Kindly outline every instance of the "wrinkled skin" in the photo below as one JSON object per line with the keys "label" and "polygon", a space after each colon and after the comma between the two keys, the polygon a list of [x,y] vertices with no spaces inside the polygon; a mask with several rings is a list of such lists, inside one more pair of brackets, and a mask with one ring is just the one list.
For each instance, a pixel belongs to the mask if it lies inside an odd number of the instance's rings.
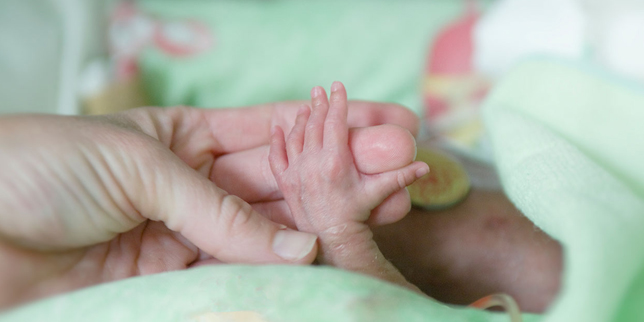
{"label": "wrinkled skin", "polygon": [[[309,264],[317,257],[316,236],[292,230],[273,222],[293,223],[270,171],[267,156],[270,127],[277,125],[288,131],[292,127],[299,101],[231,110],[207,110],[188,108],[144,108],[109,116],[93,117],[75,117],[36,115],[20,115],[0,118],[0,308],[82,287],[133,276],[180,269],[211,262]],[[349,143],[357,168],[367,174],[388,171],[410,163],[415,150],[413,136],[417,130],[417,120],[413,114],[400,106],[360,102],[349,102],[349,125],[359,127],[377,125],[386,121],[395,125],[351,129]],[[395,222],[409,211],[408,195],[402,190],[390,196],[372,215],[373,223]],[[253,209],[262,211],[267,217],[262,216]],[[247,202],[238,197],[233,193],[239,193]]]}
{"label": "wrinkled skin", "polygon": [[312,89],[312,110],[307,106],[303,106],[298,113],[295,124],[286,141],[282,129],[277,127],[272,135],[269,158],[272,171],[291,211],[291,215],[298,230],[312,233],[319,236],[320,251],[318,257],[320,263],[351,270],[400,284],[416,290],[415,286],[407,282],[391,263],[386,260],[374,242],[372,233],[367,223],[371,212],[391,194],[402,189],[429,172],[429,168],[424,162],[414,162],[397,169],[375,174],[366,174],[359,171],[355,164],[348,144],[347,105],[346,91],[341,83],[335,82],[331,87],[330,103],[322,87]]}
{"label": "wrinkled skin", "polygon": [[[202,184],[209,178],[223,191],[240,195],[262,214],[276,222],[296,227],[271,172],[268,160],[270,128],[277,125],[289,133],[301,102],[287,102],[229,110],[167,109],[145,108],[106,117],[13,116],[0,118],[0,308],[86,286],[133,276],[184,268],[218,261],[207,252],[208,244],[197,245],[165,223],[144,218],[168,219],[171,213],[178,215],[175,221],[168,220],[177,229],[200,209],[214,206],[194,204],[195,192],[191,184],[178,182],[176,172],[182,172]],[[380,227],[375,225],[395,222],[408,212],[408,198],[403,191],[394,194],[372,212],[369,220],[380,250],[396,265],[407,279],[435,298],[449,303],[466,304],[490,293],[505,292],[513,295],[524,310],[537,312],[545,309],[558,291],[561,271],[561,247],[516,210],[502,193],[474,190],[464,202],[451,209],[439,211],[412,210],[402,221]],[[363,173],[377,173],[398,168],[408,163],[414,152],[412,135],[418,134],[418,119],[399,105],[349,102],[348,122],[353,128],[392,122],[410,131],[391,126],[351,129],[349,141],[356,167]],[[106,147],[119,147],[107,155],[120,156],[109,160],[131,161],[133,166],[101,188],[103,198],[87,198],[80,208],[77,192],[88,186],[83,173],[71,153],[79,146],[104,152]],[[69,240],[70,228],[51,219],[58,215],[87,216],[92,208],[105,215],[107,231]],[[212,253],[229,253],[220,261],[249,262],[307,263],[315,258],[314,251],[295,261],[279,258],[265,245],[259,253],[235,252],[249,248],[247,244],[226,243],[231,249],[214,248]],[[208,241],[221,241],[229,237],[208,231]],[[183,196],[188,210],[168,207],[180,201]],[[107,159],[99,157],[89,164],[101,168]],[[243,231],[243,222],[228,221],[229,226]],[[131,181],[135,183],[127,191],[121,183]],[[268,240],[276,228],[268,222],[269,229]],[[100,223],[91,221],[92,230]],[[98,173],[89,173],[95,181]],[[67,225],[81,225],[77,220]]]}

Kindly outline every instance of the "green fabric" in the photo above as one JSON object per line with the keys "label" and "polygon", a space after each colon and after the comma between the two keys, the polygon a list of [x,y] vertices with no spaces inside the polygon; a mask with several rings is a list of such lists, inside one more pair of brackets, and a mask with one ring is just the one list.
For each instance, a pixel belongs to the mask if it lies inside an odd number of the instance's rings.
{"label": "green fabric", "polygon": [[347,1],[290,1],[182,1],[180,6],[171,1],[140,1],[143,10],[165,20],[195,19],[209,26],[215,36],[215,44],[212,50],[194,58],[173,58],[154,48],[145,51],[140,60],[144,80],[154,104],[164,106],[183,104],[204,107],[232,107],[277,101],[307,99],[311,88],[317,85],[329,86],[335,80],[342,80],[349,90],[349,99],[355,99],[394,102],[408,107],[420,114],[422,110],[422,84],[431,40],[439,29],[465,11],[465,1],[442,0],[378,1],[369,0]]}
{"label": "green fabric", "polygon": [[543,321],[644,321],[644,272],[643,268],[644,254],[644,149],[642,142],[644,135],[644,91],[635,84],[617,80],[587,68],[545,59],[536,59],[521,65],[503,79],[488,99],[484,107],[486,123],[494,145],[495,156],[505,190],[519,209],[537,225],[562,243],[564,250],[564,274],[561,294],[553,306],[545,316]]}
{"label": "green fabric", "polygon": [[[509,320],[505,314],[488,312],[465,308],[454,309],[423,297],[405,289],[367,277],[326,267],[276,266],[244,266],[221,265],[135,278],[98,286],[32,304],[13,311],[1,317],[0,321],[146,321],[154,322],[173,321],[193,321],[195,316],[210,312],[254,311],[270,322],[363,321],[367,322],[416,321],[466,321],[471,322],[484,321],[505,322]],[[537,321],[537,316],[526,315],[526,322]]]}
{"label": "green fabric", "polygon": [[[533,59],[522,64],[501,80],[484,105],[485,117],[505,191],[520,210],[538,226],[562,243],[564,250],[564,271],[562,292],[544,317],[527,315],[525,321],[644,321],[644,143],[644,90],[626,81],[618,80],[586,67],[547,59]],[[185,104],[210,107],[235,106],[290,99],[305,99],[311,86],[344,80],[352,98],[399,102],[420,111],[420,88],[429,36],[461,10],[461,2],[446,1],[372,1],[368,10],[354,2],[332,1],[181,2],[144,1],[145,9],[167,19],[195,17],[213,27],[217,43],[213,52],[191,59],[170,58],[151,48],[141,58],[143,75],[157,105]],[[189,320],[193,315],[210,311],[253,310],[274,321],[508,321],[505,315],[466,309],[451,308],[374,279],[327,268],[267,266],[218,266],[130,279],[95,287],[35,303],[5,314],[0,321],[45,320],[49,321],[114,320],[159,321]]]}

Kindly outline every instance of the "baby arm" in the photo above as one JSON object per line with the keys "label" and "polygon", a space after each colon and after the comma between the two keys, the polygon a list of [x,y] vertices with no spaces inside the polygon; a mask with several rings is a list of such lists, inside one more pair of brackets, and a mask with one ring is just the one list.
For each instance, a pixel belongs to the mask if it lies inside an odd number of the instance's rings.
{"label": "baby arm", "polygon": [[306,105],[300,108],[293,128],[286,141],[280,127],[273,129],[269,159],[273,173],[288,205],[298,229],[318,235],[320,248],[318,259],[321,263],[363,273],[417,290],[415,286],[409,284],[393,265],[385,259],[374,241],[372,232],[366,223],[372,210],[391,194],[405,187],[429,171],[428,166],[421,162],[414,162],[400,169],[378,174],[366,175],[357,170],[348,144],[347,101],[346,91],[341,83],[335,82],[331,88],[330,103],[323,88],[317,87],[312,90],[312,112]]}

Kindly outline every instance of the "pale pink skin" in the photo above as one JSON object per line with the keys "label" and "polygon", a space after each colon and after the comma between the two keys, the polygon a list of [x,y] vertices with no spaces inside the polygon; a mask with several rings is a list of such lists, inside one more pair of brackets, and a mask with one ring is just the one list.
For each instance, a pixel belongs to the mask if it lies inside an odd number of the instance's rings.
{"label": "pale pink skin", "polygon": [[[41,115],[19,115],[0,118],[0,269],[0,308],[94,284],[135,276],[180,269],[211,262],[248,263],[308,264],[316,259],[315,235],[300,233],[303,238],[311,238],[310,246],[294,257],[279,257],[271,247],[277,234],[292,220],[271,173],[267,158],[270,128],[276,125],[288,130],[292,127],[299,102],[285,102],[238,109],[211,110],[187,108],[143,108],[108,116],[92,117],[72,117]],[[417,131],[418,121],[413,113],[398,105],[350,101],[349,123],[353,126],[371,126],[389,122],[397,124],[353,129],[348,139],[357,165],[366,172],[383,172],[409,164],[414,154],[413,134]],[[405,190],[394,194],[371,214],[375,223],[393,222],[404,216],[410,208]],[[245,201],[225,191],[246,191]],[[239,172],[257,180],[251,182],[240,180]],[[271,221],[253,209],[261,210],[275,220]]]}
{"label": "pale pink skin", "polygon": [[402,189],[429,172],[429,167],[424,162],[410,162],[398,168],[376,174],[362,173],[356,165],[349,146],[349,129],[347,123],[347,96],[344,86],[337,81],[332,85],[330,100],[320,86],[312,90],[312,112],[307,105],[300,108],[295,124],[285,142],[283,130],[277,126],[273,131],[269,161],[279,187],[291,211],[292,217],[298,230],[319,235],[319,249],[318,260],[322,263],[366,274],[406,286],[415,290],[382,254],[373,239],[373,234],[367,223],[372,211],[391,194]]}

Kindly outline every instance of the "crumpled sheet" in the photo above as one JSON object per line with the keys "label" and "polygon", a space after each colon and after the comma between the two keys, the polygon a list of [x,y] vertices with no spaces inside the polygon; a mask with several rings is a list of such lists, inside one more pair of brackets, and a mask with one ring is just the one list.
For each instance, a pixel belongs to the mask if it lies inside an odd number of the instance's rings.
{"label": "crumpled sheet", "polygon": [[518,208],[540,228],[562,243],[564,251],[564,273],[561,293],[542,321],[644,321],[644,233],[644,125],[644,89],[638,84],[577,63],[570,63],[544,58],[535,58],[522,64],[506,75],[485,103],[484,114],[494,147],[496,160],[504,189]]}
{"label": "crumpled sheet", "polygon": [[[470,308],[452,308],[426,298],[406,289],[368,277],[327,267],[299,266],[251,266],[217,265],[129,279],[101,285],[42,301],[20,308],[0,317],[0,321],[148,321],[152,322],[175,321],[219,321],[240,322],[265,321],[276,322],[329,321],[346,322],[350,321],[379,322],[401,321],[506,322],[510,320],[504,313],[483,311]],[[538,316],[526,315],[526,322],[538,321]]]}

